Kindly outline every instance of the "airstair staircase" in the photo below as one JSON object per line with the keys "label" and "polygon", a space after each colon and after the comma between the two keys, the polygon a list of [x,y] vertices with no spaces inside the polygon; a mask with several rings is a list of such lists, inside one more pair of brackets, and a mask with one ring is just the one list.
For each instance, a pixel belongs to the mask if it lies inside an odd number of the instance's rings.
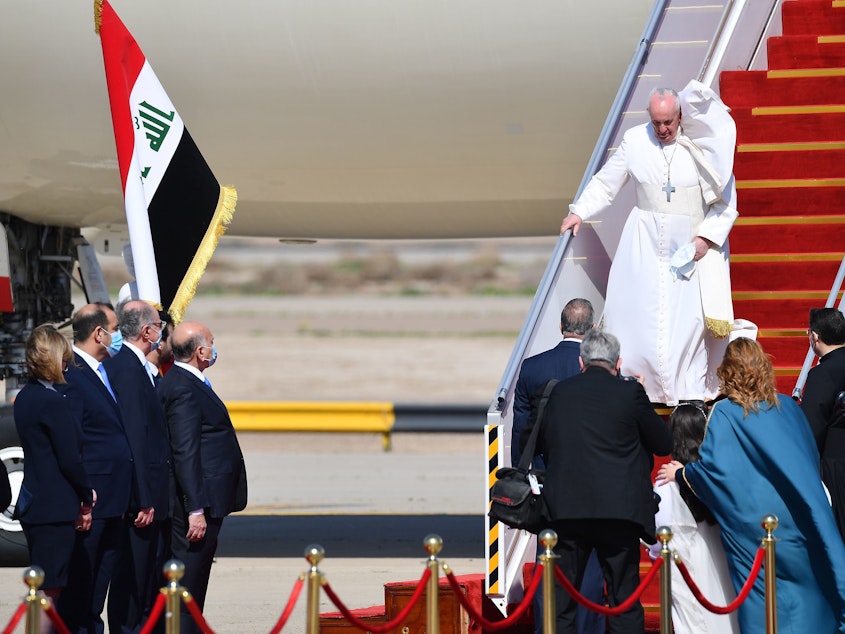
{"label": "airstair staircase", "polygon": [[[668,0],[657,4],[582,181],[582,188],[616,146],[624,130],[647,120],[645,110],[648,93],[653,86],[683,87],[695,77],[721,94],[737,122],[738,136],[735,169],[740,217],[730,235],[732,284],[735,315],[758,324],[761,343],[774,360],[780,392],[792,393],[808,352],[807,319],[809,307],[828,305],[838,294],[830,290],[845,250],[845,213],[840,209],[845,179],[845,0],[776,0],[760,3],[738,0],[708,4]],[[577,239],[560,237],[496,395],[488,410],[487,441],[488,489],[495,480],[495,471],[509,461],[511,410],[514,386],[522,360],[556,345],[560,309],[570,297],[588,297],[601,312],[609,266],[625,218],[633,203],[635,194],[629,186],[595,226],[584,226]],[[535,541],[527,534],[490,522],[487,534],[487,594],[503,613],[521,598],[524,564],[534,559]],[[648,631],[657,631],[657,592],[645,598]]]}
{"label": "airstair staircase", "polygon": [[782,6],[783,36],[768,38],[768,70],[721,73],[721,97],[732,109],[738,132],[735,172],[741,216],[731,234],[731,266],[735,313],[754,322],[760,327],[758,338],[775,363],[780,392],[792,394],[808,350],[807,326],[809,308],[824,306],[845,251],[845,111],[845,3],[828,0],[788,0]]}

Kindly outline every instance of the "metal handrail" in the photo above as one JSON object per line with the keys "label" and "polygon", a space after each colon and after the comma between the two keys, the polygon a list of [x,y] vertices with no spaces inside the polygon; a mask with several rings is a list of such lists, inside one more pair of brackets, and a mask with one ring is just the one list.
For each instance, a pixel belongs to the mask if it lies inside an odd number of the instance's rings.
{"label": "metal handrail", "polygon": [[[670,0],[663,0],[654,4],[642,36],[611,107],[576,194],[577,198],[600,167],[620,123],[622,113],[630,98],[650,47]],[[570,242],[571,232],[566,232],[557,242],[536,292],[525,321],[505,369],[494,400],[488,409],[488,413],[501,412],[510,387],[514,382],[535,326],[540,318],[543,306],[557,277],[561,262]]]}

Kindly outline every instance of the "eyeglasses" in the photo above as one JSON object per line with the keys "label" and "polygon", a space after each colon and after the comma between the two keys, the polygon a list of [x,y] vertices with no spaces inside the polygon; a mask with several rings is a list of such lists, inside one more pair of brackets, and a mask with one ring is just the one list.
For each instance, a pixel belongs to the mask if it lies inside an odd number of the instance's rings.
{"label": "eyeglasses", "polygon": [[164,329],[166,325],[166,322],[162,321],[157,321],[159,322],[148,322],[147,326],[148,325],[156,327],[160,331]]}

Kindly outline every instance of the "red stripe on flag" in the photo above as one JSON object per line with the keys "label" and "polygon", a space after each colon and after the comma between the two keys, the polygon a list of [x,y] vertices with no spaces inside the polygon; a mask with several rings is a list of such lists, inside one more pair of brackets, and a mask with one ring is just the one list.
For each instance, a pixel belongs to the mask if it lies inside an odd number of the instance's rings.
{"label": "red stripe on flag", "polygon": [[108,90],[122,184],[124,193],[130,164],[134,149],[134,136],[130,103],[130,94],[145,62],[145,56],[134,39],[108,2],[104,0],[102,8],[102,21],[100,32]]}
{"label": "red stripe on flag", "polygon": [[12,295],[11,282],[9,277],[0,277],[0,312],[14,312],[14,305]]}

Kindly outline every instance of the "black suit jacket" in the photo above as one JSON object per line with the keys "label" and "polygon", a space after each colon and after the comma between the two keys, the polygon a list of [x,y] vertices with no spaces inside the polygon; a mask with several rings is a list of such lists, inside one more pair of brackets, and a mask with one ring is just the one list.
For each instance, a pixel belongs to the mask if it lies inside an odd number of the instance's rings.
{"label": "black suit jacket", "polygon": [[167,426],[161,404],[144,366],[132,350],[124,346],[116,356],[103,362],[111,384],[119,402],[125,430],[133,456],[133,494],[130,503],[130,511],[135,512],[143,508],[154,507],[156,520],[166,519],[169,511],[169,490],[170,446]]}
{"label": "black suit jacket", "polygon": [[[587,367],[585,372],[557,384],[551,393],[538,438],[537,451],[546,457],[546,474],[543,492],[552,520],[628,520],[642,527],[644,539],[654,543],[655,523],[651,476],[654,455],[668,455],[673,447],[672,435],[666,423],[655,412],[642,385],[634,381],[626,381],[600,367]],[[527,440],[533,420],[522,434]]]}
{"label": "black suit jacket", "polygon": [[61,393],[47,388],[37,381],[29,381],[14,400],[14,418],[26,462],[23,482],[19,493],[16,514],[22,521],[34,524],[72,522],[78,517],[81,501],[91,505],[93,499],[90,483],[82,463],[81,400],[71,389]]}
{"label": "black suit jacket", "polygon": [[801,403],[801,408],[809,422],[817,443],[820,453],[824,453],[828,430],[827,426],[832,420],[834,410],[835,398],[840,391],[845,390],[845,348],[838,348],[821,357],[818,365],[810,370],[807,377]]}
{"label": "black suit jacket", "polygon": [[97,492],[98,498],[92,514],[97,518],[119,517],[127,511],[132,487],[132,453],[124,429],[119,406],[109,393],[100,377],[79,355],[75,354],[75,363],[68,366],[65,386],[56,386],[62,392],[70,385],[82,399],[83,463],[92,486]]}
{"label": "black suit jacket", "polygon": [[[532,402],[538,391],[551,379],[563,380],[580,373],[579,357],[580,353],[580,341],[561,341],[555,348],[525,359],[522,364],[514,393],[512,430],[511,434],[511,465],[518,465],[521,452],[520,438],[532,412]],[[534,467],[544,468],[535,462]]]}
{"label": "black suit jacket", "polygon": [[203,508],[210,517],[220,518],[246,507],[247,483],[244,459],[226,407],[210,387],[184,368],[174,365],[164,377],[159,387],[159,393],[169,426],[176,488],[173,512],[178,508],[185,512]]}

